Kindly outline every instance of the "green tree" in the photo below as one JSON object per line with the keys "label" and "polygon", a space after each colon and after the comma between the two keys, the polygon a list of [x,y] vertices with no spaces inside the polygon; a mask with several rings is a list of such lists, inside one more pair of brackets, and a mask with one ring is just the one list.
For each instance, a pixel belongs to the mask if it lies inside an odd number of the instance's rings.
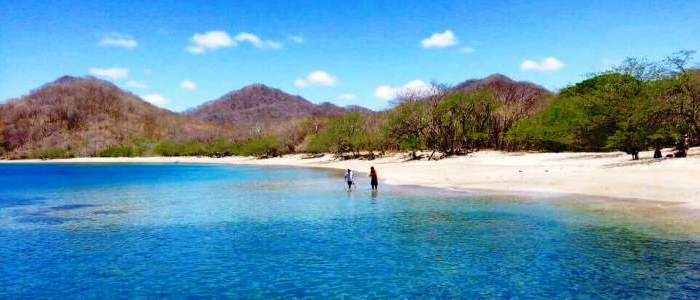
{"label": "green tree", "polygon": [[586,123],[586,116],[583,109],[584,101],[581,97],[570,97],[563,100],[558,98],[549,103],[543,111],[532,117],[521,120],[508,132],[507,139],[513,144],[523,149],[552,151],[579,150],[583,148],[578,145],[576,132],[580,132],[579,128],[583,128]]}
{"label": "green tree", "polygon": [[416,152],[425,148],[428,140],[428,127],[431,115],[428,103],[423,101],[408,101],[399,104],[388,113],[386,123],[384,127],[386,142],[397,149],[411,151],[412,157],[416,159]]}
{"label": "green tree", "polygon": [[[618,73],[605,73],[593,77],[561,91],[560,95],[540,113],[531,118],[519,122],[508,135],[510,140],[527,148],[555,151],[569,150],[580,151],[599,151],[612,148],[634,149],[644,147],[644,143],[638,142],[646,132],[642,126],[648,123],[644,120],[645,114],[636,113],[649,105],[643,82],[631,76]],[[614,136],[613,140],[608,140]]]}
{"label": "green tree", "polygon": [[447,94],[437,105],[433,111],[432,119],[435,125],[436,133],[439,140],[437,144],[437,150],[449,155],[473,149],[484,145],[489,136],[491,121],[499,105],[495,98],[495,93],[487,90],[471,93],[457,93]]}
{"label": "green tree", "polygon": [[673,111],[677,119],[677,127],[684,132],[689,134],[694,141],[700,134],[700,70],[688,68],[695,51],[681,51],[665,59],[668,66],[669,80],[667,80],[664,98],[669,101]]}
{"label": "green tree", "polygon": [[309,152],[332,152],[337,154],[350,153],[358,157],[362,149],[366,146],[368,141],[367,134],[367,128],[366,117],[357,112],[330,119],[326,127],[313,136],[307,149]]}

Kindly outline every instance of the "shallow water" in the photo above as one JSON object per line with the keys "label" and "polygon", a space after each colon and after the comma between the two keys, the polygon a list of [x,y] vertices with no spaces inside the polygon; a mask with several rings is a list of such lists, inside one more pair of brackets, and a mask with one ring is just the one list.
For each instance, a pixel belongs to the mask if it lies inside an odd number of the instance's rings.
{"label": "shallow water", "polygon": [[376,298],[495,297],[556,298],[684,298],[700,296],[700,244],[697,240],[654,234],[622,222],[606,222],[597,217],[545,201],[495,201],[426,189],[380,186],[381,191],[374,195],[367,190],[368,181],[360,177],[359,188],[351,193],[344,192],[342,172],[305,169],[230,166],[121,164],[117,165],[39,164],[35,165],[0,165],[0,298],[99,298],[228,296],[249,298],[290,297],[333,298],[367,296]]}

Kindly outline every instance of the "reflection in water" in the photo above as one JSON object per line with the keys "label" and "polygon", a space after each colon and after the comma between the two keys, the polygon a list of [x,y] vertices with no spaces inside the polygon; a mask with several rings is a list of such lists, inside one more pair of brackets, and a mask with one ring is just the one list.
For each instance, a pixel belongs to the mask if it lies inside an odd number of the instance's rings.
{"label": "reflection in water", "polygon": [[56,211],[70,210],[83,209],[81,208],[96,207],[100,205],[86,204],[65,204],[67,205],[62,205],[50,207],[48,209]]}
{"label": "reflection in water", "polygon": [[18,195],[0,195],[0,208],[9,208],[21,206],[25,206],[34,205],[42,203],[44,199],[40,197],[30,197]]}
{"label": "reflection in water", "polygon": [[113,209],[111,210],[99,210],[92,212],[93,214],[100,215],[106,215],[121,214],[125,214],[128,212],[124,210]]}
{"label": "reflection in water", "polygon": [[616,213],[601,213],[599,207],[584,209],[566,201],[497,201],[432,190],[383,186],[381,195],[365,190],[343,192],[337,179],[318,170],[188,165],[17,165],[0,167],[0,298],[89,298],[222,297],[257,298],[297,297],[450,298],[690,298],[700,294],[700,245],[695,239],[641,227],[636,223],[618,219]]}

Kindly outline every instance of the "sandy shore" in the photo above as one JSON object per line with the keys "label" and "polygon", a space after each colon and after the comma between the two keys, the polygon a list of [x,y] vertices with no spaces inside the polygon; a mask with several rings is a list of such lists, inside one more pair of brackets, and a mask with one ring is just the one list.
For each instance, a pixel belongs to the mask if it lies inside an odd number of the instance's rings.
{"label": "sandy shore", "polygon": [[[651,152],[642,152],[640,161],[631,161],[630,156],[623,153],[510,153],[491,151],[481,151],[465,156],[444,159],[437,161],[405,161],[405,157],[399,154],[373,160],[335,160],[330,154],[319,158],[303,159],[303,155],[292,155],[264,160],[241,157],[212,158],[206,157],[153,157],[131,158],[82,158],[55,160],[49,162],[97,163],[116,162],[166,163],[166,162],[239,164],[314,167],[338,169],[351,169],[367,173],[370,166],[375,166],[384,184],[413,185],[471,191],[497,191],[505,194],[516,193],[536,193],[542,195],[574,194],[604,197],[636,199],[671,202],[694,208],[700,208],[700,148],[692,148],[688,158],[651,160]],[[5,163],[30,162],[43,162],[36,160],[0,161]],[[365,176],[358,176],[360,185],[369,183]]]}

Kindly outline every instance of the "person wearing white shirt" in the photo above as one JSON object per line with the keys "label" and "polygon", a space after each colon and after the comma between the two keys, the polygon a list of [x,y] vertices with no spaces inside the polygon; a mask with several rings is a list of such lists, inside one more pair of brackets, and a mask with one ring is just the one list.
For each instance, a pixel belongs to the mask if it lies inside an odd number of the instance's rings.
{"label": "person wearing white shirt", "polygon": [[345,179],[347,183],[348,187],[348,190],[350,190],[354,184],[353,175],[352,171],[349,169],[347,169],[347,171],[345,175]]}

